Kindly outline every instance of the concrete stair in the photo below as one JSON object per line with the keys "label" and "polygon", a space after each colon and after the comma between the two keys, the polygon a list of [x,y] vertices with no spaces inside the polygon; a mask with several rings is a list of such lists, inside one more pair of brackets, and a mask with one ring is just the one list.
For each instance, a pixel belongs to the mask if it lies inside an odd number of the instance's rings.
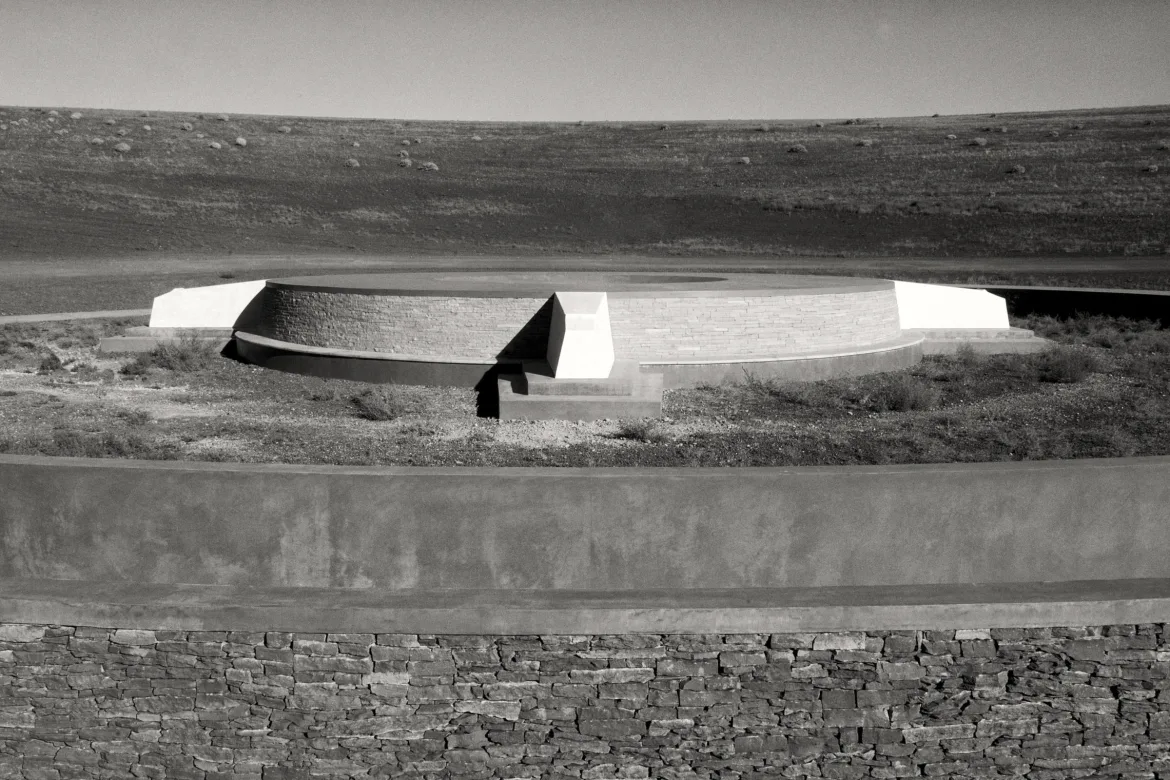
{"label": "concrete stair", "polygon": [[221,350],[232,340],[233,328],[175,328],[136,326],[127,329],[122,336],[105,337],[99,341],[98,353],[131,353],[148,352],[161,344],[179,344],[186,338],[192,338],[214,344],[217,350]]}
{"label": "concrete stair", "polygon": [[1050,345],[1046,339],[1036,337],[1033,331],[1020,328],[951,328],[949,329],[932,329],[906,330],[902,333],[918,333],[924,337],[922,348],[924,355],[953,354],[964,344],[970,345],[974,351],[981,354],[1024,353],[1043,351]]}
{"label": "concrete stair", "polygon": [[522,364],[522,373],[502,375],[498,379],[499,401],[499,419],[504,420],[545,420],[554,419],[584,421],[604,419],[658,417],[662,414],[663,376],[657,373],[642,373],[636,361],[615,361],[610,377],[595,379],[558,379],[552,376],[552,369],[546,361],[528,361]]}

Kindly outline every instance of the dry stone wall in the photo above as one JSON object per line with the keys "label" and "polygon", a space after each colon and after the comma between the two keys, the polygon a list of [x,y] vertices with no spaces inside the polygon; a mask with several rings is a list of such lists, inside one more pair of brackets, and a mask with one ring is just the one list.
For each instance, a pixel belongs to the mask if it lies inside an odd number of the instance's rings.
{"label": "dry stone wall", "polygon": [[615,354],[621,357],[634,357],[644,360],[702,360],[767,357],[861,348],[898,338],[900,331],[897,301],[893,289],[872,291],[805,295],[791,295],[672,297],[638,297],[613,294],[608,298]]}
{"label": "dry stone wall", "polygon": [[311,777],[670,778],[824,777],[833,779],[974,776],[1052,780],[1081,777],[1157,778],[1170,776],[1170,647],[1164,624],[1061,628],[754,635],[450,636],[138,630],[0,623],[0,778],[307,778]]}

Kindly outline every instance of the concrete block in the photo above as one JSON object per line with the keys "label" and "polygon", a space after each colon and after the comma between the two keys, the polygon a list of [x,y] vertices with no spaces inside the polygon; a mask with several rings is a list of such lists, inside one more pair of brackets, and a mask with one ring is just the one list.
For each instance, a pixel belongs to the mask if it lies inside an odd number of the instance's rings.
{"label": "concrete block", "polygon": [[499,420],[525,419],[530,420],[547,420],[551,419],[585,421],[606,419],[660,417],[662,413],[662,374],[647,374],[642,376],[630,395],[524,395],[525,381],[523,375],[504,375],[498,379],[499,403]]}
{"label": "concrete block", "polygon": [[903,330],[913,329],[980,328],[1005,329],[1009,328],[1006,300],[983,290],[968,289],[929,284],[895,281],[895,294],[897,302],[899,323]]}
{"label": "concrete block", "polygon": [[607,378],[614,362],[614,350],[609,317],[607,294],[603,292],[556,292],[554,296],[554,304],[547,351],[547,360],[556,378]]}
{"label": "concrete block", "polygon": [[265,287],[266,279],[245,282],[190,288],[177,288],[154,299],[149,323],[150,327],[183,328],[233,328],[253,301]]}

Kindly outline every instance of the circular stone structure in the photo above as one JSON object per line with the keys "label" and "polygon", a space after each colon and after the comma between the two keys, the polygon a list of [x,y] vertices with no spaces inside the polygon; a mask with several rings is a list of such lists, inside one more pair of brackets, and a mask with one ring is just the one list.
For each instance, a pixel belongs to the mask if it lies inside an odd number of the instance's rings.
{"label": "circular stone structure", "polygon": [[615,358],[639,363],[642,372],[663,373],[665,387],[679,387],[751,374],[799,379],[815,379],[901,368],[921,358],[921,337],[901,333],[894,283],[886,280],[771,274],[506,272],[498,273],[405,273],[316,276],[269,280],[256,303],[249,322],[236,330],[237,350],[242,359],[271,368],[321,376],[385,382],[474,386],[490,374],[546,358],[556,292],[605,292]]}

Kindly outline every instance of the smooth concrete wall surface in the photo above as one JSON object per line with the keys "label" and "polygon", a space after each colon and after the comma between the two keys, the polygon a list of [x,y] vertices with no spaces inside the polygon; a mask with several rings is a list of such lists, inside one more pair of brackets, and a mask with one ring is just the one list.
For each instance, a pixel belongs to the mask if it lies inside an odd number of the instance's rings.
{"label": "smooth concrete wall surface", "polygon": [[177,288],[154,299],[149,322],[150,327],[185,328],[233,328],[265,287],[266,280],[259,280],[190,288]]}
{"label": "smooth concrete wall surface", "polygon": [[857,586],[1166,578],[1170,572],[1170,457],[990,464],[816,468],[673,469],[375,468],[126,461],[0,456],[0,578],[17,578],[277,587],[302,586],[335,588],[608,590]]}
{"label": "smooth concrete wall surface", "polygon": [[1005,299],[983,290],[949,287],[941,285],[894,281],[900,327],[904,330],[917,329],[980,328],[1009,329],[1008,313]]}

